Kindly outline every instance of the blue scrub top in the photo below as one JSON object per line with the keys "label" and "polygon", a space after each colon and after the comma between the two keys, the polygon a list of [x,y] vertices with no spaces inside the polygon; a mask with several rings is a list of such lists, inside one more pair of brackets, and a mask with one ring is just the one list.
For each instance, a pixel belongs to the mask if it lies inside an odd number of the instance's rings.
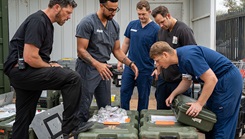
{"label": "blue scrub top", "polygon": [[150,58],[149,54],[150,48],[158,39],[158,32],[160,28],[156,23],[152,21],[153,22],[148,23],[143,29],[140,20],[134,20],[129,23],[124,34],[124,36],[130,39],[129,51],[128,56],[131,60],[135,62],[140,72],[148,73],[153,71],[154,65],[154,60]]}
{"label": "blue scrub top", "polygon": [[179,61],[179,68],[181,73],[183,74],[187,74],[191,75],[193,80],[194,80],[198,79],[200,82],[200,76],[210,68],[211,68],[217,77],[218,78],[225,74],[233,65],[230,60],[221,54],[213,50],[206,47],[193,45],[186,45],[188,46],[181,47],[176,49]]}

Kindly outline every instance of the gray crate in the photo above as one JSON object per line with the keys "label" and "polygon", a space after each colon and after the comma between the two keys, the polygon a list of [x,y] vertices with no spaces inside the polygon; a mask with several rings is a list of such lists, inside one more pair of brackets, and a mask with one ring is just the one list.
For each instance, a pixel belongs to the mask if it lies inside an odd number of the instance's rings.
{"label": "gray crate", "polygon": [[[0,107],[3,107],[9,104],[12,104],[13,102],[14,92],[12,91],[13,92],[3,93],[5,94],[0,94]],[[14,114],[15,115],[10,115],[3,118],[0,118],[0,122],[8,119],[16,115]]]}
{"label": "gray crate", "polygon": [[53,138],[58,139],[62,139],[63,137],[61,129],[62,125],[62,118],[63,120],[62,114],[64,110],[62,104],[61,104],[57,106],[47,110],[46,111],[36,115],[33,120],[30,126],[31,127],[32,127],[36,134],[38,138],[43,139]]}
{"label": "gray crate", "polygon": [[7,104],[11,104],[13,100],[14,92],[13,91],[11,92],[5,93],[0,95],[0,107],[6,105]]}

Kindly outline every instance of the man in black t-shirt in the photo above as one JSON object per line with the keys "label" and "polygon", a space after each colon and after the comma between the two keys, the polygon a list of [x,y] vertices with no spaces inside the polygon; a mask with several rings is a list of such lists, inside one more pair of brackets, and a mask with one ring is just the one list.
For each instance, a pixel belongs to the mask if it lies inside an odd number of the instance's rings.
{"label": "man in black t-shirt", "polygon": [[63,114],[62,131],[64,138],[69,138],[70,133],[71,134],[75,135],[82,131],[88,130],[94,123],[82,123],[78,116],[78,108],[80,104],[81,88],[81,82],[80,75],[74,71],[63,68],[58,64],[50,61],[50,56],[52,49],[54,28],[53,23],[57,23],[61,26],[70,18],[74,8],[77,6],[76,2],[72,0],[50,0],[48,8],[38,11],[27,18],[20,26],[11,40],[9,46],[9,54],[7,59],[4,64],[4,73],[9,77],[11,85],[14,87],[16,94],[16,115],[13,127],[12,139],[28,139],[29,135],[29,127],[35,115],[38,100],[43,90],[61,90],[63,100],[64,110]]}
{"label": "man in black t-shirt", "polygon": [[[172,48],[176,48],[181,47],[185,45],[196,45],[196,41],[195,41],[192,29],[189,27],[184,23],[180,21],[179,21],[171,16],[166,6],[157,6],[152,12],[152,16],[153,16],[155,21],[158,23],[161,28],[159,31],[158,36],[159,41],[164,41],[168,43]],[[180,82],[182,78],[182,76],[179,72],[178,67],[177,65],[174,65],[170,66],[166,69],[162,69],[158,68],[158,70],[155,70],[152,75],[155,75],[155,77],[158,77],[157,86],[156,90],[155,95],[157,102],[157,109],[170,109],[170,108],[166,106],[165,101],[172,91],[177,87]],[[190,89],[184,94],[189,95],[190,95]],[[159,76],[157,75],[160,74]]]}

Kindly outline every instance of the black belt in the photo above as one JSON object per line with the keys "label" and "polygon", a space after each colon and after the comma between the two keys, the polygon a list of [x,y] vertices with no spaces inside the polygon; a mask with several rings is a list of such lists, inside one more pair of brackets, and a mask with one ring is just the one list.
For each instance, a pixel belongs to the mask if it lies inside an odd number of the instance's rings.
{"label": "black belt", "polygon": [[[79,57],[77,58],[83,62],[84,63],[88,63],[86,62],[82,59]],[[107,63],[107,61],[103,62],[104,61],[98,61],[101,63]]]}

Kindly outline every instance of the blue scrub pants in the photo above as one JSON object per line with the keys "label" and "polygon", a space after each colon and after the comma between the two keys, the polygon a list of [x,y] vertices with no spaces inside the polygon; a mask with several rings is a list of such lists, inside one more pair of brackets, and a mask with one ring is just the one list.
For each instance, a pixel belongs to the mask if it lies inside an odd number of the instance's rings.
{"label": "blue scrub pants", "polygon": [[139,112],[143,109],[148,109],[148,105],[149,101],[150,90],[153,78],[151,75],[151,73],[149,74],[139,72],[139,74],[136,80],[134,80],[135,76],[134,72],[128,67],[125,67],[124,71],[122,75],[122,83],[121,87],[120,92],[121,108],[128,110],[129,110],[131,97],[132,96],[135,84],[136,84],[138,91],[138,105],[137,109]]}
{"label": "blue scrub pants", "polygon": [[243,81],[241,75],[239,71],[236,67],[233,67],[224,75],[218,78],[218,82],[211,96],[207,102],[207,107],[216,114],[217,118],[217,121],[211,131],[205,134],[206,138],[207,139],[234,139],[235,137],[236,129],[238,118],[239,111],[241,98],[243,83]]}

